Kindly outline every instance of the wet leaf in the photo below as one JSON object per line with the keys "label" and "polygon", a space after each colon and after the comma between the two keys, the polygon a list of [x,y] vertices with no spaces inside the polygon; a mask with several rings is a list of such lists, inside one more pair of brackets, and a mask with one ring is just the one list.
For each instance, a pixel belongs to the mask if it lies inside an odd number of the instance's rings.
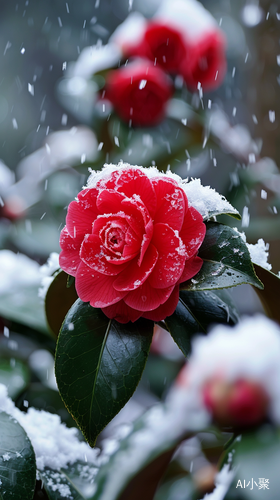
{"label": "wet leaf", "polygon": [[66,315],[69,310],[78,297],[75,289],[74,280],[69,281],[69,276],[64,271],[60,270],[56,275],[48,289],[45,300],[45,311],[48,324],[52,332],[57,336]]}
{"label": "wet leaf", "polygon": [[1,479],[0,490],[0,498],[4,500],[32,500],[34,493],[36,477],[36,466],[34,450],[28,437],[25,431],[13,417],[4,412],[0,411],[0,475]]}
{"label": "wet leaf", "polygon": [[194,336],[200,333],[205,333],[211,324],[218,323],[223,323],[233,325],[238,321],[238,315],[229,295],[225,290],[215,292],[211,291],[181,291],[179,302],[174,313],[165,319],[167,327],[178,346],[186,357],[190,356],[191,348],[191,341]]}
{"label": "wet leaf", "polygon": [[100,310],[94,308],[78,299],[67,314],[59,335],[57,346],[55,367],[58,386],[62,398],[66,406],[84,434],[89,444],[93,446],[98,435],[101,431],[129,400],[136,388],[141,377],[149,351],[153,332],[153,322],[143,319],[123,325],[113,320],[109,320]]}
{"label": "wet leaf", "polygon": [[245,243],[239,233],[230,227],[216,222],[208,222],[205,238],[201,246],[198,254],[204,261],[203,265],[199,273],[192,279],[181,285],[181,289],[188,290],[208,290],[232,287],[241,284],[250,284],[258,288],[262,289],[263,285],[256,275],[251,260],[249,252]]}

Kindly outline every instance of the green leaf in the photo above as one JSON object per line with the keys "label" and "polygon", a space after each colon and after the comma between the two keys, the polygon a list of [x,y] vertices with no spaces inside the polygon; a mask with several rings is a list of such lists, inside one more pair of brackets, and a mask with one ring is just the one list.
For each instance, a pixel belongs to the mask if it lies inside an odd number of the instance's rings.
{"label": "green leaf", "polygon": [[205,333],[210,325],[216,323],[223,323],[231,325],[235,324],[238,320],[238,315],[236,310],[232,303],[229,294],[224,290],[214,292],[212,291],[181,291],[178,304],[174,313],[165,319],[167,327],[178,346],[186,357],[190,356],[191,348],[191,341],[194,336],[199,333]]}
{"label": "green leaf", "polygon": [[12,367],[9,359],[2,358],[0,361],[0,382],[6,386],[8,390],[8,394],[10,398],[15,399],[24,391],[29,383],[30,377],[30,373],[28,367],[24,363],[16,359]]}
{"label": "green leaf", "polygon": [[207,290],[225,288],[231,287],[242,284],[250,284],[258,288],[262,289],[263,285],[256,275],[251,260],[249,252],[245,243],[239,233],[229,226],[214,222],[210,222],[206,224],[207,228],[205,238],[201,246],[198,254],[204,261],[203,265],[199,273],[192,279],[181,285],[181,288],[187,290]]}
{"label": "green leaf", "polygon": [[[280,481],[279,476],[280,448],[280,440],[279,431],[269,425],[266,425],[254,431],[242,434],[240,441],[236,443],[235,451],[233,454],[233,467],[237,467],[236,475],[224,500],[238,499],[251,500],[263,498],[270,500],[274,500],[279,498]],[[268,479],[268,485],[269,489],[259,489],[259,478]]]}
{"label": "green leaf", "polygon": [[257,274],[263,282],[264,286],[264,290],[256,290],[256,294],[257,293],[268,316],[272,319],[280,323],[280,310],[279,306],[280,286],[280,280],[278,276],[271,272],[258,265],[254,264],[255,269]]}
{"label": "green leaf", "polygon": [[46,468],[42,471],[38,471],[45,490],[50,500],[62,500],[66,498],[70,498],[73,500],[85,500],[90,499],[95,489],[93,482],[98,469],[91,464],[83,462],[77,462],[74,464],[70,465],[65,469],[58,471],[51,470]]}
{"label": "green leaf", "polygon": [[91,500],[152,500],[159,482],[165,472],[175,450],[182,440],[192,436],[194,432],[200,432],[202,421],[193,417],[187,422],[188,416],[178,413],[178,408],[173,410],[162,405],[157,405],[149,410],[134,423],[132,429],[128,435],[118,443],[117,450],[110,456],[108,461],[100,467],[95,479],[96,491]]}
{"label": "green leaf", "polygon": [[62,398],[66,406],[84,434],[90,445],[94,446],[96,438],[101,431],[127,402],[135,391],[144,369],[149,350],[153,332],[153,322],[141,318],[136,322],[123,325],[113,320],[109,320],[100,310],[94,308],[78,299],[67,314],[58,338],[55,367],[58,386]]}
{"label": "green leaf", "polygon": [[32,500],[35,488],[36,474],[36,466],[34,450],[28,437],[25,431],[13,417],[4,412],[0,411],[0,477],[1,481],[0,488],[0,498],[4,500]]}
{"label": "green leaf", "polygon": [[74,285],[74,281],[70,282],[69,277],[65,272],[61,270],[56,275],[49,287],[45,299],[45,311],[48,324],[52,332],[57,336],[66,315],[69,310],[78,297]]}

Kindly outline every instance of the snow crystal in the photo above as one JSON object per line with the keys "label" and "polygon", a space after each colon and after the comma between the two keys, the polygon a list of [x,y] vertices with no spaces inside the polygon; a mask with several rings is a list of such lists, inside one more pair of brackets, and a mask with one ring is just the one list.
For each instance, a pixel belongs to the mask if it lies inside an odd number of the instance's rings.
{"label": "snow crystal", "polygon": [[215,480],[216,488],[211,493],[207,493],[203,498],[203,500],[223,500],[235,475],[235,471],[234,470],[230,470],[230,465],[226,464],[216,476]]}
{"label": "snow crystal", "polygon": [[27,413],[21,412],[7,395],[7,388],[2,384],[0,384],[0,410],[4,411],[14,417],[25,430],[31,442],[35,452],[37,465],[38,469],[42,470],[46,467],[57,470],[77,461],[78,460],[84,461],[86,455],[89,462],[95,462],[99,450],[90,448],[88,444],[79,440],[77,428],[67,428],[65,424],[61,423],[60,416],[46,412],[42,410],[40,411],[33,408],[29,408]]}
{"label": "snow crystal", "polygon": [[47,291],[54,278],[53,273],[59,269],[59,254],[55,252],[52,252],[49,257],[46,263],[40,267],[39,271],[42,275],[41,286],[38,291],[38,294],[40,298],[45,299]]}
{"label": "snow crystal", "polygon": [[246,241],[246,236],[244,232],[239,232],[237,228],[233,228],[243,240],[246,244],[249,251],[252,262],[269,271],[273,268],[272,267],[268,262],[269,252],[269,243],[265,243],[263,239],[261,237],[256,244],[248,244]]}
{"label": "snow crystal", "polygon": [[197,209],[203,217],[205,219],[219,213],[227,213],[238,214],[238,211],[222,196],[209,186],[202,186],[200,179],[192,179],[189,183],[178,175],[169,170],[165,173],[161,172],[154,166],[147,168],[141,166],[133,165],[121,162],[117,165],[111,164],[105,164],[101,171],[95,171],[90,169],[90,175],[85,188],[94,188],[100,180],[105,184],[112,174],[112,173],[118,169],[125,169],[130,168],[137,169],[141,169],[144,174],[149,178],[158,177],[169,177],[176,181],[180,187],[185,191],[189,201],[189,205]]}
{"label": "snow crystal", "polygon": [[270,397],[270,405],[269,412],[272,419],[278,424],[280,423],[280,329],[278,325],[262,315],[257,315],[253,317],[245,317],[233,328],[223,325],[216,326],[207,337],[198,337],[194,340],[192,355],[188,363],[183,370],[178,380],[178,389],[182,391],[187,388],[187,396],[191,398],[191,393],[202,405],[202,389],[207,380],[222,374],[225,380],[231,382],[241,378],[246,378],[259,382]]}
{"label": "snow crystal", "polygon": [[183,188],[189,200],[189,204],[198,210],[205,220],[213,215],[212,214],[222,213],[227,213],[238,214],[237,210],[222,196],[209,186],[203,186],[200,179],[194,179],[189,182],[182,185]]}
{"label": "snow crystal", "polygon": [[11,457],[10,457],[9,453],[5,453],[2,457],[4,461],[9,461]]}

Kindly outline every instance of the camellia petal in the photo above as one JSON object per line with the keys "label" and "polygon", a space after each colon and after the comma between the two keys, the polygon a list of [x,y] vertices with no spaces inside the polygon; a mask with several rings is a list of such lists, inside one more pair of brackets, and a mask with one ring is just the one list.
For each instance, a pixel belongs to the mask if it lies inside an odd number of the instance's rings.
{"label": "camellia petal", "polygon": [[113,286],[114,277],[101,274],[93,270],[82,261],[77,269],[75,285],[78,296],[85,302],[90,302],[90,305],[94,307],[101,308],[111,305],[123,299],[127,292],[116,291]]}
{"label": "camellia petal", "polygon": [[174,179],[156,178],[152,179],[154,188],[157,196],[157,210],[153,219],[155,224],[159,222],[162,222],[169,225],[174,229],[180,231],[182,227],[186,210],[188,206],[186,197],[183,191],[173,180]]}
{"label": "camellia petal", "polygon": [[70,235],[66,227],[65,226],[61,232],[60,239],[60,245],[62,250],[59,256],[59,265],[64,271],[72,276],[75,276],[78,267],[80,262],[79,252],[82,241],[82,237],[72,238]]}
{"label": "camellia petal", "polygon": [[130,291],[137,289],[150,275],[155,266],[158,259],[158,253],[156,249],[153,245],[150,245],[140,266],[137,265],[135,261],[132,261],[126,269],[126,272],[117,277],[114,283],[115,290]]}
{"label": "camellia petal", "polygon": [[169,297],[166,302],[155,309],[151,311],[143,313],[143,317],[154,321],[161,321],[162,319],[167,317],[173,314],[177,306],[179,299],[179,286],[176,286]]}
{"label": "camellia petal", "polygon": [[113,214],[121,211],[122,209],[121,203],[125,196],[125,195],[116,191],[108,189],[103,189],[105,190],[100,191],[97,197],[96,205],[100,214]]}
{"label": "camellia petal", "polygon": [[173,286],[163,289],[156,289],[151,286],[148,279],[135,290],[130,292],[125,296],[124,300],[127,305],[138,310],[145,311],[149,311],[155,309],[160,305],[166,302],[172,292],[174,288]]}
{"label": "camellia petal", "polygon": [[188,258],[189,258],[195,255],[200,247],[204,239],[206,231],[206,227],[204,223],[201,214],[197,210],[192,207],[190,207],[185,217],[184,221],[183,226],[180,232],[180,236],[185,246]]}
{"label": "camellia petal", "polygon": [[150,180],[147,176],[144,171],[140,169],[130,168],[124,169],[119,169],[114,172],[106,183],[106,190],[115,190],[119,193],[124,194],[127,198],[131,198],[138,196],[151,215],[152,217],[156,208],[156,197],[155,192]]}
{"label": "camellia petal", "polygon": [[150,284],[155,288],[165,288],[176,284],[181,276],[185,266],[186,254],[185,247],[177,231],[174,231],[168,224],[159,223],[154,226],[154,233],[152,242],[156,247],[159,253],[159,257],[155,267],[149,279]]}
{"label": "camellia petal", "polygon": [[134,322],[141,317],[142,317],[143,313],[142,311],[137,311],[137,310],[130,307],[123,301],[125,300],[120,300],[120,301],[112,305],[105,308],[102,308],[102,310],[107,317],[111,319],[114,319],[120,323],[128,323],[129,321]]}
{"label": "camellia petal", "polygon": [[81,246],[80,255],[81,260],[94,271],[96,271],[102,274],[110,276],[114,276],[125,270],[129,264],[129,261],[117,265],[107,260],[104,252],[104,248],[99,239],[96,235],[86,235]]}
{"label": "camellia petal", "polygon": [[92,224],[98,214],[96,206],[96,200],[98,191],[94,189],[85,189],[79,193],[78,197],[78,201],[74,201],[70,203],[67,214],[66,219],[66,225],[70,235],[73,237],[80,236],[92,232]]}
{"label": "camellia petal", "polygon": [[180,278],[179,283],[182,283],[194,277],[200,270],[203,264],[203,260],[200,257],[196,256],[186,261],[185,267],[183,272]]}

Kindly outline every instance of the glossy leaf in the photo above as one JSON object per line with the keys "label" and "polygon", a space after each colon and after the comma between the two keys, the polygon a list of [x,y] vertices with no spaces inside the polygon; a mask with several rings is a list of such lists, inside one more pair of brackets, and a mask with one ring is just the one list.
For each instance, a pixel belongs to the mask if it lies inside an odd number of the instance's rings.
{"label": "glossy leaf", "polygon": [[74,281],[68,279],[69,277],[65,272],[61,270],[57,274],[48,289],[45,300],[45,311],[48,324],[52,332],[57,336],[66,315],[69,310],[78,297],[75,288]]}
{"label": "glossy leaf", "polygon": [[242,284],[250,284],[258,288],[262,289],[263,285],[256,275],[251,260],[249,252],[245,243],[239,233],[229,226],[214,222],[210,222],[206,224],[207,228],[205,238],[201,246],[198,254],[204,261],[203,265],[199,273],[192,279],[181,285],[181,288],[187,290],[207,290],[225,288],[231,287]]}
{"label": "glossy leaf", "polygon": [[0,411],[0,476],[1,480],[0,489],[0,498],[4,500],[32,500],[35,488],[36,474],[36,466],[34,450],[28,437],[25,431],[13,417],[4,412]]}
{"label": "glossy leaf", "polygon": [[91,498],[95,488],[93,483],[97,470],[98,469],[91,464],[79,462],[71,465],[67,468],[59,471],[55,471],[50,469],[45,469],[41,471],[38,471],[45,491],[47,493],[49,500],[62,500],[66,498],[70,498],[73,500],[87,500]]}
{"label": "glossy leaf", "polygon": [[268,316],[272,319],[280,323],[280,309],[279,305],[280,287],[280,278],[276,275],[260,266],[254,264],[255,269],[257,274],[263,282],[264,286],[264,290],[256,290],[256,294],[257,293]]}
{"label": "glossy leaf", "polygon": [[1,358],[0,361],[0,383],[4,384],[7,388],[9,397],[13,399],[17,398],[26,388],[29,382],[30,378],[30,373],[28,367],[22,362],[17,359],[12,367],[9,359]]}
{"label": "glossy leaf", "polygon": [[140,319],[136,322],[123,325],[113,320],[109,320],[100,310],[94,308],[78,299],[67,314],[58,338],[56,354],[56,377],[61,396],[66,406],[84,434],[90,445],[93,446],[98,435],[101,431],[129,400],[136,388],[140,379],[147,359],[153,332],[153,322],[148,320]]}
{"label": "glossy leaf", "polygon": [[199,419],[191,417],[187,423],[187,416],[181,413],[176,409],[167,408],[163,405],[157,405],[149,410],[135,422],[129,434],[119,442],[116,450],[105,464],[101,466],[95,479],[96,491],[91,500],[152,500],[159,482],[165,472],[175,450],[182,440],[186,439],[194,433],[201,430]]}
{"label": "glossy leaf", "polygon": [[[279,498],[280,481],[279,476],[280,448],[280,440],[279,431],[269,425],[265,425],[255,431],[244,433],[241,439],[236,443],[235,450],[233,454],[233,467],[236,467],[236,474],[226,495],[224,500],[231,500],[235,499],[250,500],[264,498],[268,500],[274,500]],[[266,483],[259,478],[268,480],[267,484],[268,488],[264,487],[260,487],[260,483]]]}
{"label": "glossy leaf", "polygon": [[231,325],[235,324],[238,320],[238,315],[229,295],[225,290],[215,292],[211,291],[181,291],[179,302],[174,313],[165,319],[167,327],[178,346],[186,357],[190,356],[191,348],[191,340],[196,334],[205,333],[210,325],[216,323],[223,323]]}

